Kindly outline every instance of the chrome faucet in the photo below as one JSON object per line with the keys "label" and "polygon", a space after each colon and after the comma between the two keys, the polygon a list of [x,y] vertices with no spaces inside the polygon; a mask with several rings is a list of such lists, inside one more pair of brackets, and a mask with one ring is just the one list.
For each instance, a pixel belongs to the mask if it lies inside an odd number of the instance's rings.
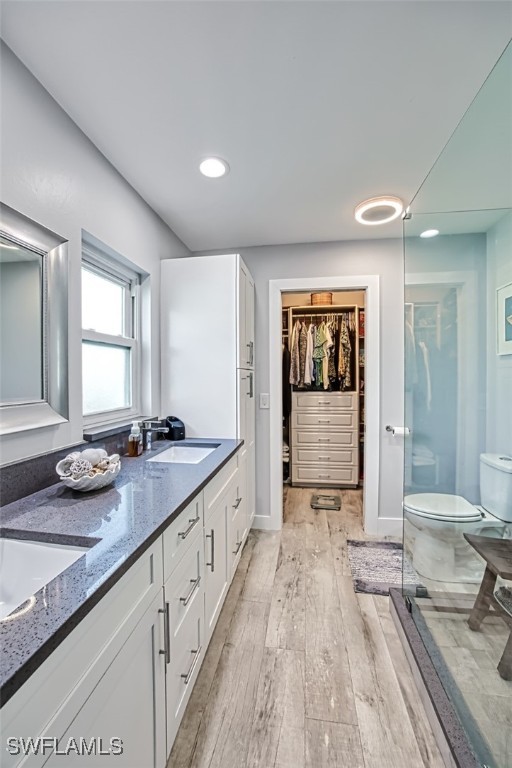
{"label": "chrome faucet", "polygon": [[152,436],[153,432],[156,432],[164,434],[169,432],[169,427],[163,427],[157,422],[153,422],[149,421],[142,423],[143,446],[143,450],[151,450],[152,444]]}

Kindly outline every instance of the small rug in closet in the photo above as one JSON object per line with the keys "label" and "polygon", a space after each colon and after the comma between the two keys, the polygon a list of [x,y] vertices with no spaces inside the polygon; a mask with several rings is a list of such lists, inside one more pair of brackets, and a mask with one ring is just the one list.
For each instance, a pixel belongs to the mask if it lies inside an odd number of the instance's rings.
{"label": "small rug in closet", "polygon": [[311,496],[311,501],[310,505],[312,509],[322,509],[338,511],[341,510],[341,497],[337,495],[315,494]]}
{"label": "small rug in closet", "polygon": [[408,587],[422,587],[420,579],[407,559],[403,560],[403,549],[402,544],[388,541],[369,541],[347,540],[348,553],[354,587],[355,592],[383,595],[388,595],[390,587],[401,587],[403,579]]}

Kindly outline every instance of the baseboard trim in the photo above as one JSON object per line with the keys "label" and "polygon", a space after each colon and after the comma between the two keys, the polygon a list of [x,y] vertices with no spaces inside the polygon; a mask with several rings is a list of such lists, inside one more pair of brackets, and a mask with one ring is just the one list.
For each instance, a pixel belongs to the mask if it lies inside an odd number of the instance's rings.
{"label": "baseboard trim", "polygon": [[403,517],[397,518],[377,518],[372,525],[365,528],[365,532],[370,535],[385,536],[389,536],[401,539],[403,538]]}
{"label": "baseboard trim", "polygon": [[259,530],[272,531],[280,530],[282,526],[281,525],[281,520],[277,521],[273,519],[269,516],[265,516],[256,514],[254,517],[251,528]]}
{"label": "baseboard trim", "polygon": [[473,751],[454,708],[446,693],[400,590],[390,588],[390,612],[405,652],[421,699],[440,751],[447,768],[482,768]]}

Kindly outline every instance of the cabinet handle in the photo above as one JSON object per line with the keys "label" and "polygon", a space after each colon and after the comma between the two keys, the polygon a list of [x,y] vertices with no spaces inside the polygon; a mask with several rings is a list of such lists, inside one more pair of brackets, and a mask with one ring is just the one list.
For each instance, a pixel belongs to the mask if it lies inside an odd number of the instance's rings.
{"label": "cabinet handle", "polygon": [[200,519],[200,518],[199,514],[197,517],[188,521],[190,524],[185,531],[182,531],[178,533],[179,537],[184,540],[191,532]]}
{"label": "cabinet handle", "polygon": [[330,459],[330,457],[328,456],[318,456],[318,460],[325,460],[329,461]]}
{"label": "cabinet handle", "polygon": [[206,565],[211,568],[211,572],[214,573],[215,563],[215,532],[212,528],[210,534],[206,534],[206,538],[211,538],[211,562],[207,562]]}
{"label": "cabinet handle", "polygon": [[158,612],[164,614],[164,650],[159,651],[160,655],[164,655],[166,664],[170,664],[170,606],[169,602],[165,602],[165,609],[159,609]]}
{"label": "cabinet handle", "polygon": [[330,438],[318,438],[318,442],[330,442]]}
{"label": "cabinet handle", "polygon": [[252,365],[254,360],[254,343],[255,342],[251,341],[246,345],[249,349],[249,358],[248,362],[251,366]]}
{"label": "cabinet handle", "polygon": [[181,678],[184,679],[184,684],[187,685],[190,679],[193,674],[195,667],[200,656],[202,650],[202,646],[200,646],[196,649],[190,651],[194,656],[190,667],[187,673],[181,674]]}
{"label": "cabinet handle", "polygon": [[201,579],[200,575],[195,579],[191,580],[192,587],[191,587],[189,592],[186,597],[180,597],[180,602],[182,602],[184,606],[187,606],[191,599],[195,591],[199,586]]}
{"label": "cabinet handle", "polygon": [[242,497],[240,497],[236,499],[236,502],[233,506],[232,504],[233,509],[238,509],[239,506],[242,500]]}
{"label": "cabinet handle", "polygon": [[249,390],[248,394],[250,398],[253,398],[253,373],[249,373],[248,377],[249,379]]}
{"label": "cabinet handle", "polygon": [[319,478],[329,479],[330,477],[330,475],[318,475]]}
{"label": "cabinet handle", "polygon": [[321,424],[329,424],[330,422],[330,420],[324,420],[318,419],[318,423]]}
{"label": "cabinet handle", "polygon": [[236,556],[238,553],[242,544],[242,541],[238,542],[237,541],[236,548],[233,552],[234,555]]}
{"label": "cabinet handle", "polygon": [[318,401],[318,404],[321,405],[330,405],[330,401]]}

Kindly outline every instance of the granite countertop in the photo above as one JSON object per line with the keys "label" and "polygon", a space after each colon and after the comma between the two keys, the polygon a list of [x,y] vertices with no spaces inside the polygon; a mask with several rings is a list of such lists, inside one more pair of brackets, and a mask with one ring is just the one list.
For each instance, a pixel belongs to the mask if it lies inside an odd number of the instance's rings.
{"label": "granite countertop", "polygon": [[232,439],[188,439],[177,445],[210,444],[219,447],[198,464],[172,464],[146,461],[174,444],[168,441],[157,441],[152,450],[136,458],[122,457],[122,467],[112,486],[90,493],[74,492],[59,483],[0,508],[0,536],[89,547],[83,556],[35,594],[35,600],[29,610],[14,612],[0,622],[0,698],[3,705],[156,539],[239,448],[243,441]]}

